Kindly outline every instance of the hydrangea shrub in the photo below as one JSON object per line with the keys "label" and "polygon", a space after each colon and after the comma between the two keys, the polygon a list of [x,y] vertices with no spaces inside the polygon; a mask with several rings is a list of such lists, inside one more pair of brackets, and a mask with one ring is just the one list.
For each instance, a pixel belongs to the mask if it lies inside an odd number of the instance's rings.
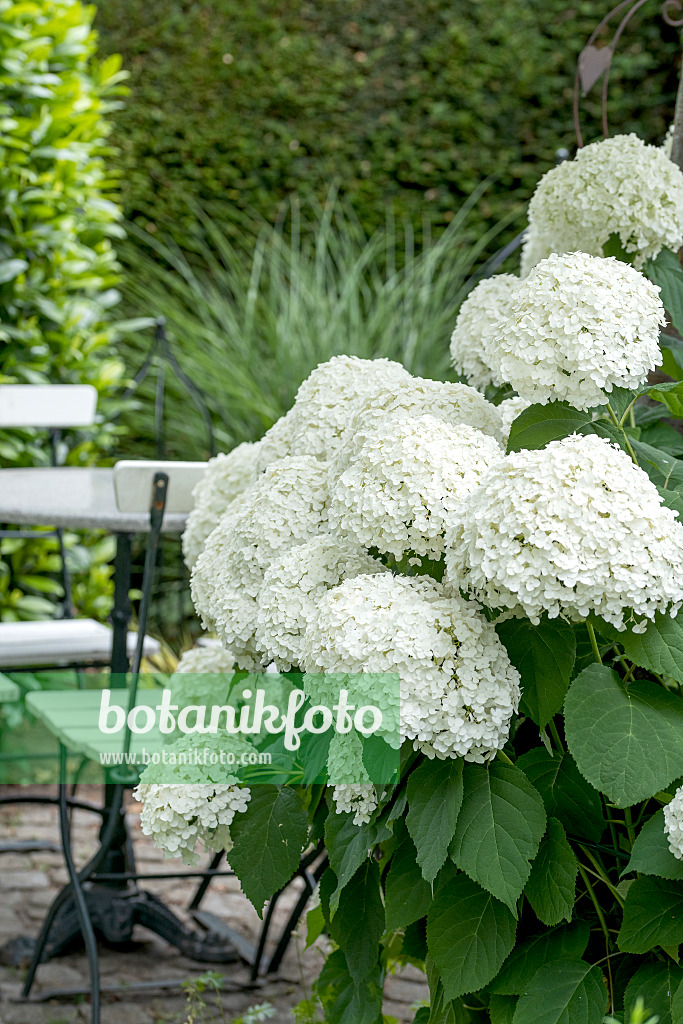
{"label": "hydrangea shrub", "polygon": [[[199,487],[185,542],[194,564],[191,588],[200,617],[223,641],[227,668],[324,673],[358,673],[379,698],[377,673],[396,672],[400,678],[401,775],[398,784],[386,787],[358,777],[333,786],[251,785],[242,810],[234,792],[217,813],[230,816],[230,862],[257,909],[290,877],[302,852],[322,837],[329,859],[308,923],[310,939],[325,931],[332,942],[315,989],[329,1024],[381,1024],[384,977],[403,963],[420,964],[429,980],[430,1005],[416,1009],[414,1024],[591,1024],[657,1015],[662,1022],[683,1022],[683,611],[683,365],[683,271],[669,244],[683,243],[683,213],[640,258],[625,242],[655,232],[646,207],[634,205],[628,233],[616,217],[600,251],[558,251],[541,258],[527,278],[478,287],[463,308],[455,333],[453,358],[475,387],[414,379],[383,362],[340,357],[316,369],[273,436],[215,460]],[[195,792],[188,823],[176,826],[177,796],[156,789],[151,799],[158,841],[169,850],[220,843],[212,794],[202,812]],[[604,144],[601,173],[616,186],[632,165],[612,157],[621,148]],[[663,384],[647,378],[658,366],[672,379]],[[268,835],[268,855],[253,839]]]}

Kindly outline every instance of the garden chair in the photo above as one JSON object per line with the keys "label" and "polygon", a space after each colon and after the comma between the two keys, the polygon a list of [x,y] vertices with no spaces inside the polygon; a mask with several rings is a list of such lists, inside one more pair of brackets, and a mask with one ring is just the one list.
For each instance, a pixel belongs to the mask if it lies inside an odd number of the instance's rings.
{"label": "garden chair", "polygon": [[[76,618],[62,529],[9,529],[0,529],[0,546],[3,539],[45,539],[54,536],[58,541],[63,592],[62,617],[55,619],[38,621],[0,622],[0,669],[34,668],[60,666],[105,665],[111,661],[112,631],[108,626],[89,618]],[[97,393],[91,385],[1,385],[0,390],[0,429],[37,428],[47,430],[49,436],[52,467],[58,466],[62,429],[92,426],[95,420]],[[143,653],[147,656],[160,652],[160,644],[150,637],[145,637]],[[129,655],[135,650],[136,636],[132,632],[129,636]]]}

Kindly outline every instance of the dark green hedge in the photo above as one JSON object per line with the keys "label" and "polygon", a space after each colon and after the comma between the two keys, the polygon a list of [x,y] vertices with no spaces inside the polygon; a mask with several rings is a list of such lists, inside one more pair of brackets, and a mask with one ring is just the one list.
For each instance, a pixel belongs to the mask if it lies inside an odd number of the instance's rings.
{"label": "dark green hedge", "polygon": [[[122,148],[126,213],[151,224],[170,214],[176,224],[188,217],[185,196],[251,206],[272,221],[282,198],[292,192],[323,197],[334,181],[352,201],[366,228],[383,221],[388,198],[418,225],[425,210],[433,226],[443,227],[462,200],[488,174],[497,180],[479,214],[490,224],[527,200],[540,173],[552,164],[557,146],[572,146],[571,91],[576,57],[592,28],[608,8],[607,3],[581,2],[569,7],[561,0],[318,0],[101,0],[97,21],[103,53],[120,52],[131,75],[132,94],[124,110],[116,114],[115,142]],[[637,129],[646,139],[659,142],[672,115],[679,48],[675,32],[662,24],[656,3],[625,33],[615,65],[611,95],[612,124],[620,131]],[[600,134],[595,120],[587,126],[589,139]]]}

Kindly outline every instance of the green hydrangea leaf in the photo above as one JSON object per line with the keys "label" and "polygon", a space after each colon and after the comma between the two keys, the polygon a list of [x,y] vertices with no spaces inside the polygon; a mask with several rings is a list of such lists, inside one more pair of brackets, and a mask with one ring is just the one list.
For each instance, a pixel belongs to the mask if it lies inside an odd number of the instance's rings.
{"label": "green hydrangea leaf", "polygon": [[518,1001],[516,997],[501,995],[494,995],[490,997],[489,1006],[489,1012],[491,1024],[513,1024],[514,1015]]}
{"label": "green hydrangea leaf", "polygon": [[569,834],[595,841],[599,841],[606,827],[599,794],[581,775],[570,753],[548,752],[545,747],[537,747],[521,756],[516,762],[542,795],[547,814],[560,820]]}
{"label": "green hydrangea leaf", "polygon": [[660,685],[647,681],[632,682],[625,688],[616,672],[603,665],[594,664],[585,669],[572,683],[565,702],[565,727],[567,742],[581,772],[592,785],[606,794],[613,803],[625,807],[650,797],[683,774],[683,701]]}
{"label": "green hydrangea leaf", "polygon": [[[637,665],[664,676],[669,676],[683,683],[683,616],[680,612],[675,618],[665,613],[657,613],[653,621],[649,621],[644,633],[634,633],[630,628],[623,632],[613,631],[612,638],[623,647],[626,657]],[[677,492],[664,492],[676,495],[683,501],[683,496]]]}
{"label": "green hydrangea leaf", "polygon": [[561,710],[570,681],[576,655],[576,640],[573,628],[561,619],[549,620],[545,615],[537,626],[525,619],[511,619],[496,626],[497,633],[506,648],[511,661],[520,673],[522,690],[520,710],[542,728]]}
{"label": "green hydrangea leaf", "polygon": [[580,921],[548,930],[527,940],[518,946],[505,962],[499,974],[489,987],[492,993],[503,995],[520,995],[524,993],[539,967],[548,962],[566,958],[579,959],[585,951],[590,937],[589,923]]}
{"label": "green hydrangea leaf", "polygon": [[656,258],[648,260],[643,267],[643,272],[652,282],[661,288],[660,298],[671,318],[673,325],[679,332],[683,334],[683,270],[675,253],[668,249],[662,249]]}
{"label": "green hydrangea leaf", "polygon": [[337,878],[337,887],[330,897],[330,912],[333,917],[337,909],[341,891],[368,857],[376,837],[376,827],[368,823],[358,826],[354,824],[352,813],[330,813],[325,821],[325,844],[331,867]]}
{"label": "green hydrangea leaf", "polygon": [[338,908],[330,923],[330,935],[344,952],[351,977],[356,985],[371,975],[377,964],[380,938],[385,928],[385,916],[380,890],[379,867],[375,860],[367,859],[358,869],[349,883],[345,886],[340,895]]}
{"label": "green hydrangea leaf", "polygon": [[299,865],[301,854],[308,837],[308,817],[296,792],[288,787],[277,787],[263,784],[251,787],[251,799],[245,812],[235,816],[230,828],[234,846],[230,853],[230,866],[235,871],[243,891],[260,915],[265,902],[289,881]]}
{"label": "green hydrangea leaf", "polygon": [[417,851],[417,861],[427,882],[432,883],[446,860],[449,846],[453,837],[463,797],[463,760],[425,759],[409,777],[407,787],[409,807],[406,822]]}
{"label": "green hydrangea leaf", "polygon": [[683,418],[683,382],[668,383],[660,384],[648,389],[647,393],[649,397],[664,404],[672,416],[678,418]]}
{"label": "green hydrangea leaf", "polygon": [[514,946],[516,931],[515,917],[506,906],[461,873],[438,890],[427,917],[427,941],[429,952],[439,971],[447,1000],[476,991],[489,983],[496,975]]}
{"label": "green hydrangea leaf", "polygon": [[562,920],[571,921],[575,899],[576,880],[578,872],[577,862],[562,825],[557,819],[550,817],[546,834],[542,840],[538,854],[532,865],[529,879],[524,889],[524,893],[539,920],[549,926],[558,925]]}
{"label": "green hydrangea leaf", "polygon": [[683,882],[652,877],[642,877],[634,881],[628,890],[623,913],[623,921],[617,940],[620,951],[641,954],[660,946],[679,945],[683,940]]}
{"label": "green hydrangea leaf", "polygon": [[677,1024],[682,1018],[677,1015],[673,1017],[674,1001],[683,980],[683,968],[668,962],[662,963],[647,964],[639,969],[627,986],[624,999],[625,1019],[629,1019],[638,997],[642,997],[647,1012],[645,1019],[654,1014],[659,1016],[659,1024]]}
{"label": "green hydrangea leaf", "polygon": [[549,442],[566,437],[573,433],[593,432],[591,426],[593,417],[591,412],[580,412],[566,402],[551,402],[545,405],[535,404],[524,410],[513,422],[507,446],[507,454],[526,449],[539,449],[545,447]]}
{"label": "green hydrangea leaf", "polygon": [[349,972],[345,956],[341,950],[336,950],[326,959],[316,983],[315,990],[324,1008],[326,1024],[377,1024],[381,1011],[383,995],[381,970],[378,964],[370,974],[359,983],[355,983]]}
{"label": "green hydrangea leaf", "polygon": [[599,965],[592,966],[580,959],[564,959],[543,965],[536,971],[525,992],[520,998],[514,1016],[513,1024],[602,1024],[607,1005],[607,992]]}
{"label": "green hydrangea leaf", "polygon": [[667,836],[664,827],[664,815],[663,810],[659,810],[643,825],[637,836],[631,852],[631,857],[623,873],[637,872],[646,875],[653,875],[672,880],[683,880],[683,861],[674,857],[670,850]]}
{"label": "green hydrangea leaf", "polygon": [[391,930],[409,925],[426,915],[432,899],[431,887],[423,877],[416,858],[416,850],[411,840],[407,837],[398,847],[393,856],[385,882],[385,895],[386,927]]}
{"label": "green hydrangea leaf", "polygon": [[455,864],[480,885],[515,911],[515,905],[529,877],[531,862],[537,854],[546,825],[546,815],[542,798],[521,769],[496,760],[486,765],[465,763],[463,773],[464,798],[449,852]]}

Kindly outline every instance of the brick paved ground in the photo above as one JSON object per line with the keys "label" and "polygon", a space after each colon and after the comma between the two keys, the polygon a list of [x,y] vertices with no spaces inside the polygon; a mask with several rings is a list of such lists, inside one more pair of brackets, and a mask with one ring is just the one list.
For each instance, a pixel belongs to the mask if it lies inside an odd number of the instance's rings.
{"label": "brick paved ground", "polygon": [[[60,853],[0,854],[0,946],[18,935],[36,935],[47,906],[67,878]],[[207,969],[222,970],[228,984],[245,982],[248,974],[242,965],[202,965],[190,960],[140,926],[134,934],[134,948],[128,952],[102,949],[101,970],[103,986],[164,979],[187,980]],[[301,938],[291,946],[277,980],[264,982],[251,991],[224,992],[222,1002],[226,1020],[241,1013],[249,1006],[267,1001],[276,1008],[273,1024],[291,1024],[290,1007],[306,996],[320,967],[324,951],[323,939],[304,952]],[[0,1024],[71,1024],[91,1019],[82,997],[30,1005],[13,1002],[21,990],[22,970],[0,964]],[[159,990],[143,994],[103,994],[102,1024],[180,1024],[186,1020],[184,995],[174,990]],[[213,883],[201,907],[228,922],[250,940],[255,939],[260,921],[233,878],[218,878]],[[0,807],[0,839],[58,839],[55,810],[49,807]],[[388,980],[384,1012],[402,1023],[412,1020],[414,1005],[427,996],[424,976],[409,968]],[[76,952],[40,966],[35,994],[58,988],[81,988],[87,985],[87,965],[84,953]],[[137,805],[131,805],[130,815],[139,867],[144,871],[183,870],[180,862],[164,861],[138,827]],[[175,912],[191,923],[184,911],[193,885],[182,880],[146,881],[144,887],[162,896]],[[96,844],[97,824],[90,815],[78,814],[74,824],[76,854],[79,865]],[[294,893],[278,909],[275,922],[282,923],[294,898]],[[86,797],[94,801],[99,791],[95,787]]]}

